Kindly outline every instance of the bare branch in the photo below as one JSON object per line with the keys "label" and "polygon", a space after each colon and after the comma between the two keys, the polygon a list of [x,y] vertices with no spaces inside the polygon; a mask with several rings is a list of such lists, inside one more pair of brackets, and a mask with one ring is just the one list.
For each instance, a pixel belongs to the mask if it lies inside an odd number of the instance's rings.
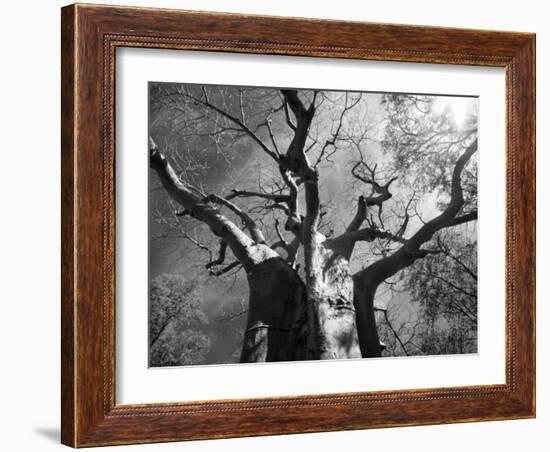
{"label": "bare branch", "polygon": [[238,126],[259,145],[262,150],[276,161],[278,162],[278,158],[277,153],[273,152],[245,123],[238,118],[232,115],[226,111],[218,107],[210,102],[207,95],[206,90],[203,85],[202,90],[204,99],[198,98],[189,94],[187,94],[188,97],[196,102],[198,102],[217,113],[233,122]]}
{"label": "bare branch", "polygon": [[264,199],[272,201],[276,203],[281,203],[283,202],[289,204],[291,200],[289,195],[269,193],[258,192],[245,190],[231,189],[231,194],[225,197],[226,200],[230,200],[237,197],[244,198],[255,197]]}
{"label": "bare branch", "polygon": [[396,339],[399,343],[402,349],[406,356],[410,356],[407,350],[405,345],[401,339],[399,335],[393,326],[389,319],[387,309],[380,309],[381,312],[383,312],[384,319],[389,328]]}
{"label": "bare branch", "polygon": [[383,185],[380,185],[376,180],[376,175],[377,165],[370,167],[365,161],[358,161],[353,167],[351,171],[352,175],[358,180],[372,187],[372,194],[365,198],[366,205],[371,206],[376,205],[380,206],[386,201],[392,197],[392,195],[389,189],[391,185],[398,177],[393,177]]}
{"label": "bare branch", "polygon": [[337,237],[325,241],[325,246],[339,251],[342,255],[348,259],[350,258],[355,244],[359,241],[371,242],[377,239],[380,239],[392,241],[400,243],[406,243],[406,240],[389,232],[373,227],[368,227],[362,229],[349,231],[344,233]]}
{"label": "bare branch", "polygon": [[208,225],[213,233],[219,237],[225,239],[227,243],[231,248],[236,258],[247,265],[251,262],[251,247],[254,243],[242,230],[218,211],[207,203],[185,184],[179,179],[169,162],[156,145],[150,136],[150,165],[156,172],[163,186],[171,198],[183,207],[188,215]]}
{"label": "bare branch", "polygon": [[326,140],[320,152],[316,162],[314,166],[317,167],[326,155],[328,147],[336,147],[336,142],[338,141],[341,130],[344,122],[344,118],[347,112],[357,105],[361,98],[361,96],[358,97],[348,105],[348,92],[345,95],[345,102],[343,110],[340,114],[337,126],[335,131],[330,138]]}
{"label": "bare branch", "polygon": [[478,145],[476,138],[464,151],[457,160],[453,173],[451,184],[451,199],[444,211],[439,215],[426,223],[409,239],[404,241],[404,245],[392,254],[377,261],[357,274],[355,279],[369,281],[369,284],[378,284],[410,265],[416,260],[432,254],[441,253],[441,250],[434,250],[422,249],[421,246],[429,241],[436,232],[444,228],[455,226],[458,219],[458,224],[464,223],[466,218],[470,221],[476,219],[477,215],[473,212],[457,218],[456,216],[461,209],[464,203],[461,181],[462,170],[473,154],[477,151]]}
{"label": "bare branch", "polygon": [[439,247],[442,251],[444,255],[448,257],[461,267],[473,280],[477,281],[477,273],[474,271],[460,259],[452,253],[448,246],[444,244],[440,236],[437,236],[437,242]]}
{"label": "bare branch", "polygon": [[250,216],[237,206],[233,203],[222,197],[214,194],[212,194],[203,199],[204,202],[210,202],[223,205],[230,209],[232,211],[238,216],[249,231],[254,242],[259,243],[265,243],[265,239],[262,232],[258,226],[255,222]]}

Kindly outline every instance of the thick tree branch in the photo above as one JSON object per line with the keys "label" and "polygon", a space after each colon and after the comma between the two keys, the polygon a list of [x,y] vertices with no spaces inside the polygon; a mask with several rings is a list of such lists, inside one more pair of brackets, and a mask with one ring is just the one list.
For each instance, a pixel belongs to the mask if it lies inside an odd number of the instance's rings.
{"label": "thick tree branch", "polygon": [[349,260],[353,251],[354,245],[359,241],[371,242],[377,239],[382,239],[402,243],[406,243],[405,239],[389,232],[372,227],[368,227],[362,229],[354,230],[346,232],[335,238],[326,240],[325,245],[327,247],[336,250],[346,258]]}
{"label": "thick tree branch", "polygon": [[293,138],[285,155],[281,157],[281,166],[289,171],[286,176],[282,173],[286,183],[297,187],[296,177],[300,177],[303,181],[305,190],[306,212],[305,217],[301,225],[296,223],[288,225],[297,233],[301,232],[304,248],[306,281],[315,286],[314,280],[320,276],[320,270],[317,266],[319,249],[318,236],[318,229],[320,217],[320,199],[318,179],[318,173],[309,161],[305,151],[305,145],[309,131],[315,112],[315,106],[316,92],[314,92],[313,99],[309,107],[305,107],[296,90],[280,90],[283,96],[294,115],[296,120],[296,127]]}
{"label": "thick tree branch", "polygon": [[288,220],[286,225],[286,229],[290,230],[297,234],[302,220],[299,213],[298,194],[298,185],[295,178],[288,169],[279,166],[279,170],[282,178],[289,190],[289,193],[287,202],[289,211],[288,214]]}
{"label": "thick tree branch", "polygon": [[367,216],[367,203],[365,197],[359,196],[356,213],[354,217],[348,226],[345,232],[352,232],[358,230],[361,226],[365,220]]}
{"label": "thick tree branch", "polygon": [[358,274],[358,279],[362,273],[364,279],[372,279],[373,283],[378,284],[414,262],[415,260],[440,251],[421,249],[421,246],[429,241],[438,230],[477,219],[477,214],[473,212],[460,217],[456,217],[464,203],[463,194],[461,186],[461,175],[464,167],[472,156],[477,150],[478,143],[476,139],[467,147],[458,159],[454,169],[451,184],[451,198],[446,208],[441,214],[424,224],[412,237],[405,241],[403,246],[392,254],[374,263]]}
{"label": "thick tree branch", "polygon": [[210,202],[223,205],[233,212],[238,216],[249,231],[254,242],[259,243],[265,243],[265,238],[262,232],[258,226],[252,218],[245,212],[233,203],[224,198],[214,194],[211,194],[204,198],[204,202]]}
{"label": "thick tree branch", "polygon": [[171,198],[183,207],[190,216],[208,225],[213,233],[226,241],[235,256],[245,267],[253,263],[255,257],[252,249],[254,242],[250,237],[209,203],[205,202],[194,190],[180,180],[165,156],[161,152],[150,137],[150,165],[156,172],[163,186]]}
{"label": "thick tree branch", "polygon": [[280,90],[294,114],[296,121],[296,126],[293,138],[286,153],[280,160],[283,167],[293,172],[295,176],[301,177],[305,179],[310,179],[315,177],[316,173],[313,167],[310,163],[305,152],[305,145],[309,131],[310,126],[315,112],[314,102],[306,109],[299,97],[296,90]]}
{"label": "thick tree branch", "polygon": [[272,201],[275,203],[285,203],[290,204],[291,200],[289,195],[281,194],[275,194],[259,192],[251,191],[246,190],[232,189],[230,194],[224,198],[227,200],[230,200],[237,197],[242,198],[246,198],[255,197]]}
{"label": "thick tree branch", "polygon": [[[382,185],[376,181],[376,172],[377,166],[371,167],[364,161],[358,161],[352,168],[351,172],[354,178],[372,187],[372,193],[370,196],[364,197],[365,202],[367,206],[371,206],[375,205],[380,206],[386,201],[392,197],[392,195],[389,189],[391,185],[398,177],[392,177],[389,181]],[[360,170],[361,167],[363,171]]]}
{"label": "thick tree branch", "polygon": [[[426,223],[394,253],[375,262],[354,275],[355,297],[354,302],[357,314],[357,321],[359,338],[362,355],[366,357],[371,356],[380,356],[381,351],[372,309],[377,288],[382,282],[407,267],[413,264],[415,260],[420,259],[428,255],[441,252],[441,250],[428,250],[420,247],[429,241],[436,232],[444,228],[454,226],[457,215],[463,207],[464,201],[461,185],[461,177],[463,169],[473,154],[477,151],[478,145],[476,138],[464,151],[457,160],[453,173],[451,183],[451,198],[445,210],[439,215]],[[470,219],[474,219],[472,214]]]}
{"label": "thick tree branch", "polygon": [[450,225],[451,226],[455,226],[469,222],[475,220],[477,220],[478,216],[478,214],[477,210],[476,210],[455,218]]}

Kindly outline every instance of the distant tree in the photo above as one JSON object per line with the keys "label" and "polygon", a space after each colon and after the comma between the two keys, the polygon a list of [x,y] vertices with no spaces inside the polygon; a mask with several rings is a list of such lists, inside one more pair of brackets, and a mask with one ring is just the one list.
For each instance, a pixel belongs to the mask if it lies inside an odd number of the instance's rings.
{"label": "distant tree", "polygon": [[412,305],[417,305],[413,316],[396,306],[380,309],[380,334],[386,347],[386,355],[394,356],[405,355],[428,355],[474,353],[477,351],[477,302],[477,243],[475,230],[460,234],[440,233],[431,244],[434,253],[431,259],[420,260],[410,267],[400,282],[399,294],[406,292],[410,297]]}
{"label": "distant tree", "polygon": [[447,234],[439,236],[436,240],[440,253],[431,259],[418,262],[408,274],[407,285],[414,300],[420,304],[424,325],[419,335],[422,351],[427,354],[471,353],[477,351],[478,298],[477,293],[477,241],[475,237],[468,239],[467,235],[456,235]]}
{"label": "distant tree", "polygon": [[199,364],[203,362],[210,348],[210,340],[207,334],[201,331],[201,327],[207,324],[208,320],[202,308],[201,300],[196,294],[197,284],[193,281],[187,281],[180,275],[162,274],[151,281],[149,303],[149,345],[150,351],[149,362],[152,367],[169,366],[175,366],[189,364]]}

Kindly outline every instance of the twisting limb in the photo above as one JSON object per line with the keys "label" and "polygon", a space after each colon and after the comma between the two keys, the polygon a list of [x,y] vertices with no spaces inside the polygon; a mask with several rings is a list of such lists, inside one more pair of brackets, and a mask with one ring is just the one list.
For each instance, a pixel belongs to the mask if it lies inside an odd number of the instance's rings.
{"label": "twisting limb", "polygon": [[[377,165],[371,167],[365,162],[361,160],[354,165],[351,171],[354,178],[372,187],[372,195],[365,197],[365,201],[368,207],[375,205],[380,206],[386,201],[392,197],[392,195],[389,189],[392,183],[397,180],[397,176],[388,180],[384,185],[380,185],[376,180],[376,175]],[[364,168],[362,173],[359,168]]]}
{"label": "twisting limb", "polygon": [[314,100],[311,104],[309,108],[305,107],[300,99],[296,90],[280,90],[294,114],[296,121],[296,128],[294,132],[294,136],[285,155],[280,158],[281,165],[292,172],[296,176],[306,179],[314,179],[317,174],[307,158],[305,151],[305,145],[311,123],[315,113]]}
{"label": "twisting limb", "polygon": [[354,178],[372,187],[370,196],[359,196],[356,214],[345,231],[349,232],[358,230],[367,218],[368,211],[368,207],[373,206],[378,206],[378,218],[381,228],[385,227],[382,215],[383,204],[393,196],[389,189],[391,185],[398,177],[391,178],[382,186],[377,180],[377,164],[372,167],[362,160],[359,160],[352,168],[351,173]]}
{"label": "twisting limb", "polygon": [[210,194],[202,201],[206,202],[210,202],[223,205],[229,209],[233,212],[238,216],[249,231],[251,236],[255,243],[265,243],[265,238],[262,232],[258,226],[250,216],[245,212],[233,203],[222,197],[214,194]]}
{"label": "twisting limb", "polygon": [[[391,255],[373,264],[365,269],[364,272],[372,272],[377,275],[376,280],[380,282],[388,278],[409,265],[417,259],[441,251],[435,250],[429,250],[421,249],[422,245],[430,240],[436,232],[444,228],[455,226],[457,225],[457,219],[460,219],[458,224],[463,224],[462,217],[456,217],[464,203],[463,195],[460,181],[463,168],[477,149],[477,138],[469,145],[457,161],[453,173],[451,184],[451,199],[445,210],[439,215],[426,223],[414,234],[409,239],[405,241],[403,246]],[[478,217],[474,213],[465,215],[471,221]]]}
{"label": "twisting limb", "polygon": [[376,239],[386,239],[404,244],[407,240],[399,236],[383,230],[377,228],[370,227],[348,232],[347,232],[331,240],[334,241],[342,240],[343,241],[350,240],[354,242],[359,241],[372,241]]}
{"label": "twisting limb", "polygon": [[372,242],[377,239],[381,239],[401,243],[406,243],[405,239],[389,232],[373,227],[368,227],[366,228],[348,231],[334,238],[326,240],[325,245],[327,247],[336,250],[344,257],[349,260],[353,251],[355,244],[360,241]]}
{"label": "twisting limb", "polygon": [[[384,257],[370,265],[354,275],[355,287],[355,304],[358,320],[357,324],[361,348],[363,356],[380,356],[380,346],[372,309],[373,301],[378,286],[384,281],[423,257],[441,252],[441,250],[431,250],[420,248],[433,237],[436,232],[448,227],[456,226],[457,215],[464,205],[463,191],[461,185],[461,177],[463,169],[478,148],[478,142],[476,138],[463,152],[457,160],[454,168],[451,183],[451,196],[448,205],[440,215],[425,223],[397,250],[390,255]],[[473,221],[475,216],[473,214],[468,217]]]}
{"label": "twisting limb", "polygon": [[172,199],[183,207],[187,214],[209,226],[213,233],[226,241],[236,258],[246,266],[251,265],[257,260],[253,252],[254,241],[244,232],[232,222],[200,197],[186,184],[181,181],[166,158],[150,136],[150,165],[156,172],[162,185]]}
{"label": "twisting limb", "polygon": [[[309,107],[305,107],[296,90],[281,90],[282,95],[295,116],[296,124],[293,137],[285,155],[281,156],[281,174],[291,192],[291,196],[296,205],[291,208],[292,215],[288,219],[286,228],[291,230],[303,244],[304,248],[305,271],[307,291],[315,291],[322,277],[318,228],[321,216],[321,206],[318,180],[319,176],[317,171],[311,164],[305,152],[305,147],[310,128],[315,112],[315,107],[317,92],[313,92],[313,98]],[[305,192],[305,215],[302,220],[297,208],[298,196],[297,196],[299,180],[303,183]]]}

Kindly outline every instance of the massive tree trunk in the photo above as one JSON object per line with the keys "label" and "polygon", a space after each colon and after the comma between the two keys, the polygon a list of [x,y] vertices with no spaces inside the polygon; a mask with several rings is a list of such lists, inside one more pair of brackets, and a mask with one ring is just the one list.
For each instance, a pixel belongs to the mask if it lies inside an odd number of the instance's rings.
{"label": "massive tree trunk", "polygon": [[308,302],[308,343],[309,353],[312,359],[331,359],[360,358],[361,354],[358,341],[354,303],[354,293],[353,280],[350,272],[348,260],[337,251],[323,244],[317,244],[318,249],[312,262],[312,271],[313,275],[308,282],[307,292]]}
{"label": "massive tree trunk", "polygon": [[[266,245],[261,231],[248,215],[226,199],[216,195],[201,197],[197,195],[198,190],[180,180],[166,158],[151,139],[151,152],[150,163],[168,194],[185,209],[186,214],[208,225],[214,234],[220,238],[220,256],[214,264],[222,264],[225,258],[225,251],[228,246],[246,272],[249,285],[249,309],[247,325],[241,353],[241,362],[275,361],[313,359],[307,350],[305,341],[306,309],[304,285],[295,269],[270,247]],[[215,204],[225,206],[239,217],[249,232],[249,236],[219,211]]]}
{"label": "massive tree trunk", "polygon": [[249,313],[240,362],[282,361],[357,358],[361,357],[355,317],[353,281],[347,260],[330,249],[322,246],[314,264],[319,271],[318,278],[306,288],[296,272],[282,258],[273,258],[256,265],[247,273],[250,291]]}
{"label": "massive tree trunk", "polygon": [[240,362],[289,361],[309,359],[306,348],[305,325],[306,314],[305,310],[306,304],[304,285],[296,271],[292,268],[280,257],[273,257],[253,266],[247,273],[247,277],[250,291],[248,316]]}

